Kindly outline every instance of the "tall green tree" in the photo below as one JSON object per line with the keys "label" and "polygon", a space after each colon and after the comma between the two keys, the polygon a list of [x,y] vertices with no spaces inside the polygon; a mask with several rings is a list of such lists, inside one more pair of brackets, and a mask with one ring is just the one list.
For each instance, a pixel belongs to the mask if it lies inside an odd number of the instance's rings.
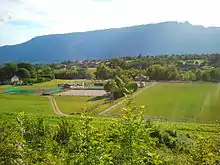
{"label": "tall green tree", "polygon": [[6,80],[6,76],[4,68],[0,68],[0,82],[2,82]]}
{"label": "tall green tree", "polygon": [[23,68],[22,68],[18,69],[18,71],[16,73],[17,76],[22,79],[29,78],[31,78],[31,74],[30,73],[27,69]]}
{"label": "tall green tree", "polygon": [[150,79],[157,80],[163,80],[164,78],[165,69],[159,64],[153,64],[155,65],[151,65],[148,69],[147,71],[148,75],[152,78]]}
{"label": "tall green tree", "polygon": [[117,82],[116,84],[115,80],[111,80],[107,81],[107,82],[104,87],[104,90],[105,88],[106,92],[110,92],[111,93],[111,97],[113,101],[114,99],[114,92],[118,89]]}
{"label": "tall green tree", "polygon": [[105,79],[103,80],[113,78],[113,73],[111,69],[105,65],[103,64],[101,64],[97,66],[96,74],[96,78],[99,79]]}
{"label": "tall green tree", "polygon": [[18,68],[24,68],[30,72],[32,78],[35,78],[36,76],[36,72],[33,65],[30,63],[24,62],[19,63],[17,64]]}
{"label": "tall green tree", "polygon": [[110,61],[108,66],[111,68],[113,68],[113,69],[118,67],[123,68],[125,67],[125,61],[119,58],[112,58]]}
{"label": "tall green tree", "polygon": [[3,68],[6,76],[6,79],[9,79],[14,76],[16,72],[18,69],[17,64],[15,63],[5,63]]}

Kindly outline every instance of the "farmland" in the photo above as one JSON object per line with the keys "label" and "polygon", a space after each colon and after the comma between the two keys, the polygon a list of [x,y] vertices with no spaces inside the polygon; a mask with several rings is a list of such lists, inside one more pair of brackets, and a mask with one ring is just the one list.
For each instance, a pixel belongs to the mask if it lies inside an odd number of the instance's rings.
{"label": "farmland", "polygon": [[[219,105],[220,97],[220,85],[216,83],[157,83],[156,85],[139,94],[135,97],[134,101],[137,106],[145,105],[147,107],[146,116],[156,120],[165,121],[165,120],[172,121],[191,122],[214,123],[219,121],[220,111],[219,112],[220,104]],[[6,113],[18,112],[23,111],[28,114],[38,114],[49,115],[53,114],[52,108],[48,99],[48,98],[37,95],[24,95],[4,94],[0,94],[0,102],[2,107],[0,112]],[[58,96],[58,95],[54,97],[58,106],[63,113],[72,114],[84,112],[82,111],[85,106],[95,117],[100,112],[108,108],[114,104],[109,103],[109,98],[81,96]],[[118,106],[104,114],[104,116],[115,117],[123,115],[122,108],[126,106],[124,102],[123,104]],[[38,86],[34,85],[31,89],[39,90],[44,86],[55,87],[57,82],[64,82],[59,80],[55,80],[50,82],[44,83]],[[114,102],[116,103],[124,99],[122,98]],[[28,89],[28,87],[24,87],[24,89]]]}
{"label": "farmland", "polygon": [[[220,102],[220,85],[213,83],[158,83],[157,85],[146,91],[137,96],[134,100],[137,106],[144,105],[148,107],[146,114],[154,118],[158,118],[167,119],[173,121],[179,121],[200,122],[215,122],[216,120],[220,120],[219,115],[220,117],[220,110],[219,112],[220,105],[219,100]],[[124,104],[120,107],[118,107],[108,113],[107,115],[117,115],[122,114],[121,108],[125,105]]]}

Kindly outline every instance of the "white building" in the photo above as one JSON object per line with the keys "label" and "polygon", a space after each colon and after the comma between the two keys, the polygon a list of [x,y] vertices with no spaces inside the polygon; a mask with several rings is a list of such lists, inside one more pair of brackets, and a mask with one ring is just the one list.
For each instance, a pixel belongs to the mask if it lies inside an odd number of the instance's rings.
{"label": "white building", "polygon": [[20,81],[19,77],[15,75],[15,77],[14,75],[11,79],[11,83],[14,84],[19,84],[20,82]]}

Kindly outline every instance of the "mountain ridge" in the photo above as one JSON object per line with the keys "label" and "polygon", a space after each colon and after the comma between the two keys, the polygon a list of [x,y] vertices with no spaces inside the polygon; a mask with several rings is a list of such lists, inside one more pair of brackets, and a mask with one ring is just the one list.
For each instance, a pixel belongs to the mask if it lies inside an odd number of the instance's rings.
{"label": "mountain ridge", "polygon": [[206,27],[199,25],[193,25],[187,22],[183,23],[173,21],[171,22],[165,22],[154,24],[139,25],[128,27],[96,30],[85,32],[77,32],[62,34],[54,34],[35,37],[28,41],[17,45],[7,45],[0,47],[0,63],[12,61],[45,62],[57,62],[65,60],[77,60],[98,59],[102,59],[123,56],[134,56],[139,54],[148,55],[177,54],[184,54],[191,53],[195,54],[210,53],[220,53],[220,27]]}

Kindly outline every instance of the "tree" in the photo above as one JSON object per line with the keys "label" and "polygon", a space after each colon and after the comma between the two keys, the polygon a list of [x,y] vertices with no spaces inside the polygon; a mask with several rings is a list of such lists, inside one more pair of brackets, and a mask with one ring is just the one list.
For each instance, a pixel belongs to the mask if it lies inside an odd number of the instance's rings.
{"label": "tree", "polygon": [[211,77],[209,71],[210,70],[204,69],[206,70],[202,71],[202,80],[205,81],[211,81]]}
{"label": "tree", "polygon": [[176,67],[177,66],[172,65],[168,65],[165,70],[166,73],[165,78],[165,79],[170,80],[176,80],[178,77],[178,71]]}
{"label": "tree", "polygon": [[108,79],[113,78],[113,74],[111,69],[105,65],[103,64],[101,64],[97,66],[96,77],[98,79]]}
{"label": "tree", "polygon": [[89,79],[94,80],[95,78],[95,77],[94,73],[87,71],[87,75]]}
{"label": "tree", "polygon": [[42,65],[38,67],[37,72],[38,78],[43,78],[54,79],[55,77],[53,69],[47,66],[43,65]]}
{"label": "tree", "polygon": [[4,82],[2,81],[6,80],[6,75],[4,69],[5,68],[0,68],[0,82]]}
{"label": "tree", "polygon": [[14,76],[18,68],[16,63],[7,63],[3,64],[6,66],[3,67],[6,77],[6,79],[10,79],[13,75]]}
{"label": "tree", "polygon": [[196,77],[197,82],[198,81],[202,80],[202,74],[201,70],[197,70],[195,71]]}
{"label": "tree", "polygon": [[17,64],[18,68],[24,68],[30,72],[32,78],[35,78],[36,76],[36,72],[33,65],[30,63],[24,62],[19,63]]}
{"label": "tree", "polygon": [[219,69],[215,68],[210,68],[209,71],[210,77],[212,82],[213,81],[219,81],[220,79],[220,74]]}
{"label": "tree", "polygon": [[114,93],[118,88],[117,84],[116,84],[115,80],[111,80],[107,81],[107,82],[104,87],[104,88],[106,91],[107,92],[111,92],[111,97],[113,101],[114,99]]}
{"label": "tree", "polygon": [[17,76],[22,79],[28,78],[32,77],[31,76],[30,72],[26,69],[25,68],[22,68],[18,69],[18,71],[16,73]]}
{"label": "tree", "polygon": [[125,61],[121,60],[123,59],[117,58],[113,58],[110,60],[109,67],[112,68],[118,68],[116,67],[124,68],[125,64]]}
{"label": "tree", "polygon": [[190,71],[188,72],[189,78],[189,80],[194,81],[196,80],[196,74],[194,72]]}
{"label": "tree", "polygon": [[148,69],[147,71],[148,75],[152,78],[150,79],[159,80],[163,80],[164,79],[164,75],[165,69],[159,64],[154,64],[156,65],[151,65]]}

